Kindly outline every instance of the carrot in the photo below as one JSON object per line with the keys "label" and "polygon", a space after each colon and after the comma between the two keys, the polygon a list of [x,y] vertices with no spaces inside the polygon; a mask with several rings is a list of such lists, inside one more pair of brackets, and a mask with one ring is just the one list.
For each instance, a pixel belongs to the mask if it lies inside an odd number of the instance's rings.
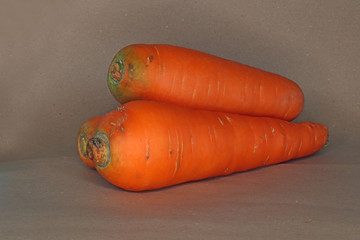
{"label": "carrot", "polygon": [[95,168],[95,164],[89,159],[86,151],[86,147],[90,139],[92,138],[97,126],[102,118],[103,117],[94,117],[83,124],[80,129],[77,136],[77,147],[80,158],[86,165],[92,168]]}
{"label": "carrot", "polygon": [[257,116],[266,116],[289,120],[295,119],[303,109],[304,97],[301,89],[296,83],[282,76],[198,51],[175,46],[158,44],[157,45],[135,44],[121,49],[114,57],[109,68],[107,79],[108,86],[112,94],[121,104],[134,100],[151,100],[202,109],[235,113]]}
{"label": "carrot", "polygon": [[254,117],[228,113],[193,109],[156,102],[139,100],[126,103],[106,115],[98,126],[93,138],[89,140],[88,148],[89,158],[95,163],[97,171],[109,182],[125,190],[138,191],[156,189],[185,182],[220,176],[278,163],[312,154],[321,149],[327,141],[328,132],[327,127],[321,124],[309,122],[301,123],[294,123],[279,119],[263,117]]}

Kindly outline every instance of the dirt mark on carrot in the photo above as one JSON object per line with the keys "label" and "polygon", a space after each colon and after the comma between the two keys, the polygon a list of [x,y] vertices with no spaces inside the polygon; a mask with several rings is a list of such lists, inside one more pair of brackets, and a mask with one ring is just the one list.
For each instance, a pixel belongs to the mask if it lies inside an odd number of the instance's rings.
{"label": "dirt mark on carrot", "polygon": [[146,144],[146,160],[149,160],[150,155],[149,154],[149,142],[147,139]]}
{"label": "dirt mark on carrot", "polygon": [[149,55],[146,59],[146,66],[147,66],[153,61],[154,57],[151,55]]}

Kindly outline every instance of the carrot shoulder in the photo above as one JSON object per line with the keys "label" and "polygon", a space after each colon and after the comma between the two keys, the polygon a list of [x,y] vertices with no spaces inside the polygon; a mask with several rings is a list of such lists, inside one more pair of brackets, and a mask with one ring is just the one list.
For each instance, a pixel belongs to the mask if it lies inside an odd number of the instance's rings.
{"label": "carrot shoulder", "polygon": [[175,46],[159,44],[152,45],[142,44],[134,44],[121,49],[115,56],[110,65],[107,78],[108,87],[113,95],[121,104],[133,100],[152,100],[195,108],[236,113],[248,115],[273,117],[288,120],[296,118],[302,110],[304,103],[304,97],[301,89],[296,83],[280,75],[265,71],[236,62],[218,57],[195,50]]}
{"label": "carrot shoulder", "polygon": [[90,138],[92,138],[97,126],[102,118],[103,117],[94,117],[85,122],[81,127],[78,133],[77,138],[77,147],[80,158],[86,165],[92,168],[95,168],[95,164],[90,160],[86,151],[86,148]]}
{"label": "carrot shoulder", "polygon": [[196,110],[162,103],[147,101],[132,101],[107,114],[98,126],[96,131],[88,146],[89,157],[95,163],[97,171],[107,180],[118,187],[128,190],[137,191],[155,189],[195,180],[224,175],[282,162],[292,159],[306,156],[316,152],[323,147],[327,140],[327,128],[321,124],[309,122],[303,123],[293,123],[273,118],[244,116],[235,114],[202,110]]}

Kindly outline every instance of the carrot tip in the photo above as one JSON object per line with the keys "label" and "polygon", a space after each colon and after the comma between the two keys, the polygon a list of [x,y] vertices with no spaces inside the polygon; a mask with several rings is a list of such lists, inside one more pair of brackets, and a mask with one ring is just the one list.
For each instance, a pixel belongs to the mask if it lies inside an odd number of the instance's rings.
{"label": "carrot tip", "polygon": [[108,136],[105,133],[101,132],[97,132],[94,136],[94,137],[89,140],[86,149],[87,154],[89,158],[97,167],[102,168],[106,167],[109,163],[110,163],[111,159],[110,149]]}

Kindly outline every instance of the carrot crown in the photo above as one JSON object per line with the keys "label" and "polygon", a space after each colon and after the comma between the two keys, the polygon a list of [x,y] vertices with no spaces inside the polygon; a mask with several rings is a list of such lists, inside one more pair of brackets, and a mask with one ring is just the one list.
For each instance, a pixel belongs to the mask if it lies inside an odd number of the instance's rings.
{"label": "carrot crown", "polygon": [[123,79],[124,75],[124,63],[122,59],[120,58],[115,58],[111,65],[110,64],[109,73],[109,81],[114,81],[113,85],[114,84],[117,84]]}
{"label": "carrot crown", "polygon": [[141,99],[139,89],[146,89],[148,82],[144,76],[147,70],[146,70],[149,65],[148,62],[153,60],[152,54],[149,59],[141,57],[137,52],[134,46],[129,46],[122,49],[116,54],[112,60],[108,70],[107,78],[107,82],[109,89],[112,94],[120,103],[124,103],[133,100]]}
{"label": "carrot crown", "polygon": [[91,161],[93,161],[96,166],[100,168],[104,168],[105,167],[110,163],[111,159],[109,140],[107,135],[105,133],[101,132],[97,132],[94,136],[94,137],[90,139],[87,145],[86,150],[88,156]]}
{"label": "carrot crown", "polygon": [[80,152],[83,157],[87,157],[87,153],[86,148],[88,143],[88,139],[85,133],[82,131],[79,135],[79,142],[78,140],[79,148]]}

